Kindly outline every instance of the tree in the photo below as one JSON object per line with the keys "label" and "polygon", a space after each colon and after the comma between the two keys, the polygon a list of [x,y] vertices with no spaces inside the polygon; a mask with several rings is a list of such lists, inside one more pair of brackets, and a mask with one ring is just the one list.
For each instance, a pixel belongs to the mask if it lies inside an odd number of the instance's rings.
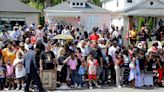
{"label": "tree", "polygon": [[88,2],[96,5],[101,7],[101,4],[102,6],[101,0],[88,0]]}

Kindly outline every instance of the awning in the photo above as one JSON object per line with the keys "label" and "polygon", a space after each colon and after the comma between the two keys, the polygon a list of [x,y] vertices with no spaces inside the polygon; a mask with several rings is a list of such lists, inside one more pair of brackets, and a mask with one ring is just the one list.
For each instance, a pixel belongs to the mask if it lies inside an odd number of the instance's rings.
{"label": "awning", "polygon": [[164,16],[164,9],[135,9],[137,10],[133,10],[125,13],[125,15],[132,16]]}

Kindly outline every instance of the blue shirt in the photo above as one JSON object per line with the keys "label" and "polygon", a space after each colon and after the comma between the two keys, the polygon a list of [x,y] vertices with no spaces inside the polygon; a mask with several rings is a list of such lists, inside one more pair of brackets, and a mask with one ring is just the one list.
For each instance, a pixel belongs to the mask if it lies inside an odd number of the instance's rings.
{"label": "blue shirt", "polygon": [[78,71],[78,74],[83,75],[84,75],[86,70],[84,66],[83,68],[82,65],[81,65]]}

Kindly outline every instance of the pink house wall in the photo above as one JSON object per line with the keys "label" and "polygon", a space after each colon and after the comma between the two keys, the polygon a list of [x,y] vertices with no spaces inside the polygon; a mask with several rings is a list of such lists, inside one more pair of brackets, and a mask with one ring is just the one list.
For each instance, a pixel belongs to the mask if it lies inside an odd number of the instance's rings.
{"label": "pink house wall", "polygon": [[[83,26],[85,31],[91,32],[93,26],[94,28],[96,26],[102,28],[104,24],[109,28],[110,26],[110,14],[108,13],[109,14],[101,13],[84,13],[80,16],[74,17],[61,17],[63,16],[59,17],[55,17],[55,16],[48,19],[53,20],[52,24],[54,24],[58,22],[59,21],[64,24],[69,24],[67,25],[71,24],[76,27],[79,27],[78,20],[75,18],[80,17],[80,22],[81,26]],[[88,26],[90,25],[90,21],[89,23],[88,18],[90,17],[93,16],[99,17],[98,18],[98,20],[96,24],[98,25],[94,25]],[[86,28],[89,26],[91,28]],[[92,22],[91,22],[92,24],[94,23]],[[61,22],[62,21],[64,22]]]}
{"label": "pink house wall", "polygon": [[[98,16],[98,27],[101,28],[105,25],[106,26],[109,28],[110,28],[110,14],[98,13],[91,13],[93,14],[89,13],[88,13],[84,14],[84,16],[82,17],[82,21],[81,22],[86,24],[83,25],[87,26],[86,23],[88,17],[91,16]],[[91,30],[86,30],[89,31]],[[95,26],[97,26],[96,24]]]}

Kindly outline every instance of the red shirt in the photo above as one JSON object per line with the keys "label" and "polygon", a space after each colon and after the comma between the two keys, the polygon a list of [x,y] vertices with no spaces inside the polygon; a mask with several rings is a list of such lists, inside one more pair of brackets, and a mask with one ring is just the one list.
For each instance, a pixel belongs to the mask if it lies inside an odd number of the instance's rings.
{"label": "red shirt", "polygon": [[90,36],[90,40],[95,40],[96,42],[99,38],[99,35],[95,34],[91,34]]}
{"label": "red shirt", "polygon": [[31,43],[34,44],[37,42],[37,38],[34,36],[32,36],[31,39]]}

